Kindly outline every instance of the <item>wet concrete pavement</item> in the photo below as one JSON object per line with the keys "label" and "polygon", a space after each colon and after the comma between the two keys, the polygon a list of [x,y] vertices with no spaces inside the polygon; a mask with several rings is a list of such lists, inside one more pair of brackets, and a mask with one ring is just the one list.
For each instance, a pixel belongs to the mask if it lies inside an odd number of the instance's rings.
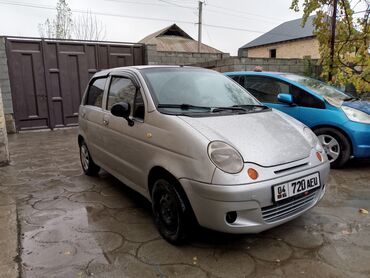
{"label": "wet concrete pavement", "polygon": [[186,246],[174,247],[162,240],[153,224],[150,205],[145,199],[128,188],[107,173],[101,172],[100,177],[88,177],[82,174],[76,141],[76,129],[59,131],[30,133],[9,136],[12,165],[0,169],[0,191],[9,194],[16,202],[18,214],[18,223],[21,246],[21,277],[223,277],[370,277],[370,215],[359,213],[359,208],[370,208],[370,162],[352,162],[346,169],[332,171],[327,193],[319,206],[290,223],[257,235],[226,235],[204,230]]}

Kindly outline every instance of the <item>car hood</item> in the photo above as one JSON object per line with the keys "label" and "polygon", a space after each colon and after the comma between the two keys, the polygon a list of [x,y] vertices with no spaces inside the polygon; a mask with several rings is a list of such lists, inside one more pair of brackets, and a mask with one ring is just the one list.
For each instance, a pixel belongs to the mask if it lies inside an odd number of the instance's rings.
{"label": "car hood", "polygon": [[312,148],[303,135],[303,125],[283,113],[274,111],[266,112],[223,116],[201,117],[178,116],[211,141],[218,140],[224,141],[237,149],[242,155],[245,162],[252,162],[267,167],[286,163],[302,159],[309,156]]}
{"label": "car hood", "polygon": [[356,101],[347,101],[343,102],[342,106],[347,106],[353,108],[354,108],[368,114],[370,114],[370,103],[369,101],[365,101],[360,100]]}

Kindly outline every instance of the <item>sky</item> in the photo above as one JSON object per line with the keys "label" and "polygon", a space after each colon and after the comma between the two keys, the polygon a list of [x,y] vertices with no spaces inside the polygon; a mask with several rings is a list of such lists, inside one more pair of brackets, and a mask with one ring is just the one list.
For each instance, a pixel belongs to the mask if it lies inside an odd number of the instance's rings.
{"label": "sky", "polygon": [[[197,39],[198,0],[66,0],[73,12],[73,16],[77,17],[82,12],[91,11],[106,28],[105,40],[124,42],[137,42],[149,34],[175,23],[195,39]],[[202,42],[232,55],[236,55],[238,48],[280,24],[286,21],[302,17],[302,12],[295,12],[289,9],[291,0],[206,0],[203,9],[203,38]],[[54,9],[58,0],[0,0],[0,35],[39,37],[38,24],[44,22],[48,18],[53,18],[56,13]]]}

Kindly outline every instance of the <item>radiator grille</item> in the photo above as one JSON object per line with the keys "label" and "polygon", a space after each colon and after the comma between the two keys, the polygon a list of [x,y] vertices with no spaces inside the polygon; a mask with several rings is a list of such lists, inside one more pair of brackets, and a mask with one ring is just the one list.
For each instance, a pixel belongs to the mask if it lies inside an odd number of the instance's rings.
{"label": "radiator grille", "polygon": [[316,198],[316,195],[319,189],[319,188],[309,191],[306,195],[304,194],[295,196],[282,201],[271,206],[265,207],[262,208],[262,216],[265,222],[271,222],[283,219],[298,212],[303,210],[312,205]]}

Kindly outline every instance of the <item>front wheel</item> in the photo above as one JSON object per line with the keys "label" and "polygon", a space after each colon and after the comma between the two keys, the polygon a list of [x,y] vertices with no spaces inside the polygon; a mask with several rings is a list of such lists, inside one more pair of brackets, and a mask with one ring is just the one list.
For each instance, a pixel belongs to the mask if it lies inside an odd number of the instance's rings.
{"label": "front wheel", "polygon": [[314,131],[321,143],[327,155],[332,168],[339,168],[343,166],[350,158],[351,152],[351,147],[350,143],[346,137],[339,131],[335,129],[331,128],[320,128]]}
{"label": "front wheel", "polygon": [[152,191],[152,206],[155,222],[161,236],[170,243],[177,245],[182,243],[189,237],[189,229],[191,226],[191,221],[190,210],[184,199],[176,189],[174,185],[175,182],[170,179],[160,178],[154,183]]}

